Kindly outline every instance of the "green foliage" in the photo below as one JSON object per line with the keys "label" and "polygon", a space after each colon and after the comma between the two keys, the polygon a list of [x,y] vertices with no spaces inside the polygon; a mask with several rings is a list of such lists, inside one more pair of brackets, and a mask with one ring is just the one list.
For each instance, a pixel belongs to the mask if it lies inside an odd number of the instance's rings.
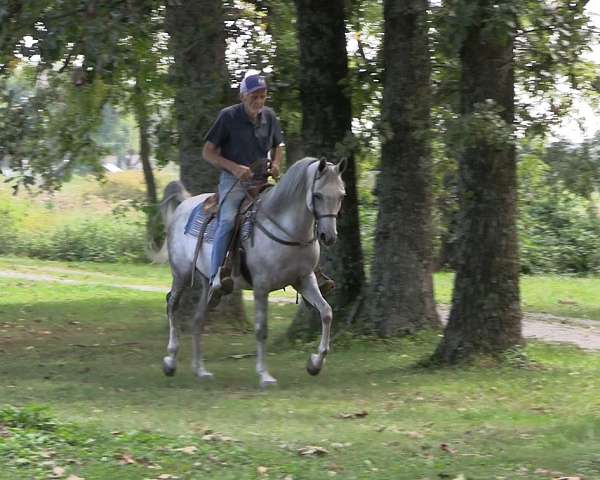
{"label": "green foliage", "polygon": [[143,227],[111,216],[83,220],[79,223],[64,225],[51,232],[45,232],[41,235],[27,239],[21,239],[23,243],[15,246],[13,253],[51,260],[90,261],[99,262],[136,261],[145,261],[144,255],[145,239]]}
{"label": "green foliage", "polygon": [[465,150],[470,148],[487,147],[501,151],[511,148],[514,144],[514,135],[512,125],[508,124],[503,117],[504,111],[495,101],[489,99],[483,103],[476,103],[473,108],[473,111],[456,118],[452,123],[448,133],[449,145],[457,157]]}
{"label": "green foliage", "polygon": [[[139,207],[139,179],[122,174],[117,181],[106,181],[100,185],[82,182],[80,178],[68,186],[65,193],[57,193],[52,197],[31,194],[12,196],[0,191],[0,254],[10,254],[55,260],[84,260],[98,262],[145,261],[145,229],[142,213]],[[90,192],[84,188],[94,188]]]}
{"label": "green foliage", "polygon": [[519,234],[521,246],[521,263],[523,273],[595,273],[600,272],[600,221],[590,199],[581,196],[568,190],[562,181],[556,178],[555,170],[542,161],[534,151],[529,150],[523,153],[520,165],[520,201]]}
{"label": "green foliage", "polygon": [[552,143],[543,154],[543,160],[553,169],[547,177],[547,181],[554,183],[558,189],[562,185],[571,192],[586,198],[590,198],[594,191],[600,191],[600,133],[590,139],[586,139],[580,144],[574,144],[563,141]]}
{"label": "green foliage", "polygon": [[76,166],[85,166],[98,174],[102,173],[97,160],[106,152],[92,139],[92,134],[98,126],[100,121],[98,103],[102,101],[103,87],[100,83],[78,89],[68,82],[64,76],[54,72],[48,72],[41,78],[36,77],[32,68],[24,67],[7,81],[0,79],[0,154],[18,174],[10,179],[16,189],[21,185],[30,186],[37,182],[49,190],[56,189],[64,180],[69,178]]}
{"label": "green foliage", "polygon": [[0,423],[12,428],[27,429],[34,429],[48,431],[52,431],[56,429],[56,424],[51,417],[47,407],[35,405],[29,405],[21,409],[9,405],[0,409]]}

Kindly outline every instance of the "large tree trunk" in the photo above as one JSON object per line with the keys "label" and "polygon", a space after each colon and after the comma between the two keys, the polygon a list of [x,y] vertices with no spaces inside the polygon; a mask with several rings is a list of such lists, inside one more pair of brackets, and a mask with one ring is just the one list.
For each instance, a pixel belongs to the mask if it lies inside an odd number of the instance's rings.
{"label": "large tree trunk", "polygon": [[[225,59],[225,35],[223,9],[223,2],[215,0],[170,0],[167,5],[166,25],[171,41],[174,64],[173,72],[175,89],[175,106],[179,136],[180,178],[186,189],[194,195],[199,193],[215,191],[218,183],[218,171],[204,160],[201,155],[205,135],[216,118],[218,111],[232,102]],[[237,291],[223,298],[214,317],[226,318],[235,324],[245,325],[245,315],[242,302],[241,292]],[[184,301],[183,305],[188,305],[188,313],[194,301]]]}
{"label": "large tree trunk", "polygon": [[431,89],[427,15],[427,0],[386,0],[384,4],[385,31],[384,35],[384,89],[382,115],[384,125],[381,166],[377,181],[377,195],[379,208],[375,238],[375,251],[372,270],[372,279],[368,322],[375,331],[384,336],[404,334],[439,325],[433,294],[432,265],[431,180],[430,121]]}
{"label": "large tree trunk", "polygon": [[[336,280],[336,288],[328,299],[334,310],[335,326],[352,319],[347,315],[354,315],[362,299],[361,294],[364,282],[364,274],[359,225],[356,179],[356,168],[353,156],[351,125],[352,118],[351,103],[344,86],[348,74],[343,0],[296,0],[297,20],[300,54],[300,91],[302,107],[302,136],[305,154],[316,157],[323,156],[333,161],[346,156],[349,165],[343,175],[346,186],[346,197],[342,206],[343,214],[338,220],[338,240],[335,246],[321,250],[321,269]],[[313,335],[321,330],[321,323],[315,311],[303,305],[290,328],[289,335],[295,336],[302,332]]]}
{"label": "large tree trunk", "polygon": [[511,134],[514,114],[513,28],[508,21],[512,1],[472,0],[473,14],[461,48],[461,107],[467,143],[459,159],[461,210],[458,228],[460,248],[451,312],[443,339],[434,356],[437,361],[452,363],[476,353],[495,354],[522,342],[519,294],[519,267],[516,228],[516,206],[517,184],[514,140]]}

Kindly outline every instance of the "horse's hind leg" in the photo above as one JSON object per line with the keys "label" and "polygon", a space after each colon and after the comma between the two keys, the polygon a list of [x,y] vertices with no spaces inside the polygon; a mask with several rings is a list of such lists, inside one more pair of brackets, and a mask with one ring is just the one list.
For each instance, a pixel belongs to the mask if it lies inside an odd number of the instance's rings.
{"label": "horse's hind leg", "polygon": [[192,369],[198,378],[202,380],[213,378],[213,374],[205,369],[202,348],[202,332],[208,309],[208,296],[209,286],[208,279],[204,276],[199,274],[202,284],[202,291],[198,305],[192,321],[192,335],[193,339],[192,346],[193,350],[192,365]]}
{"label": "horse's hind leg", "polygon": [[176,356],[179,348],[176,328],[174,314],[185,287],[182,279],[174,277],[173,279],[171,291],[167,294],[167,315],[169,323],[169,340],[167,349],[168,355],[163,358],[163,372],[168,376],[174,376],[176,369]]}
{"label": "horse's hind leg", "polygon": [[317,354],[311,354],[307,363],[307,372],[312,375],[317,375],[320,371],[330,347],[330,332],[332,320],[332,309],[320,293],[315,275],[313,273],[303,279],[298,286],[298,290],[305,300],[317,309],[319,312],[322,324],[322,334],[318,352]]}

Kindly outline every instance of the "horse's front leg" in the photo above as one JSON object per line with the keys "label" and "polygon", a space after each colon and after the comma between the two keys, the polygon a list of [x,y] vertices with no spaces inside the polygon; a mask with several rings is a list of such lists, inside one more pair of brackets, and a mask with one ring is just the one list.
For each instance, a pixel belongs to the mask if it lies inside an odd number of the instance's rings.
{"label": "horse's front leg", "polygon": [[277,380],[268,373],[265,361],[266,352],[265,349],[268,335],[268,292],[262,292],[254,290],[255,312],[255,331],[257,343],[256,370],[259,377],[259,384],[261,388],[265,388],[269,386],[277,384]]}
{"label": "horse's front leg", "polygon": [[332,321],[332,308],[325,300],[320,292],[314,272],[309,275],[302,279],[297,289],[304,299],[307,302],[318,310],[322,324],[322,334],[319,346],[318,353],[310,355],[307,364],[307,370],[309,374],[314,375],[319,374],[324,362],[330,348],[330,333]]}

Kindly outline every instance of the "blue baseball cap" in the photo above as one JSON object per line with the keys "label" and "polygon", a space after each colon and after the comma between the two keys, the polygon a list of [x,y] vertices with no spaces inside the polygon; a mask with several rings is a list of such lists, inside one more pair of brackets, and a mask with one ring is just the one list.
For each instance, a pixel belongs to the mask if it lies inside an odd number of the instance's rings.
{"label": "blue baseball cap", "polygon": [[248,93],[252,93],[259,90],[267,89],[267,85],[264,77],[258,74],[252,74],[245,77],[240,84],[240,93],[244,94]]}

